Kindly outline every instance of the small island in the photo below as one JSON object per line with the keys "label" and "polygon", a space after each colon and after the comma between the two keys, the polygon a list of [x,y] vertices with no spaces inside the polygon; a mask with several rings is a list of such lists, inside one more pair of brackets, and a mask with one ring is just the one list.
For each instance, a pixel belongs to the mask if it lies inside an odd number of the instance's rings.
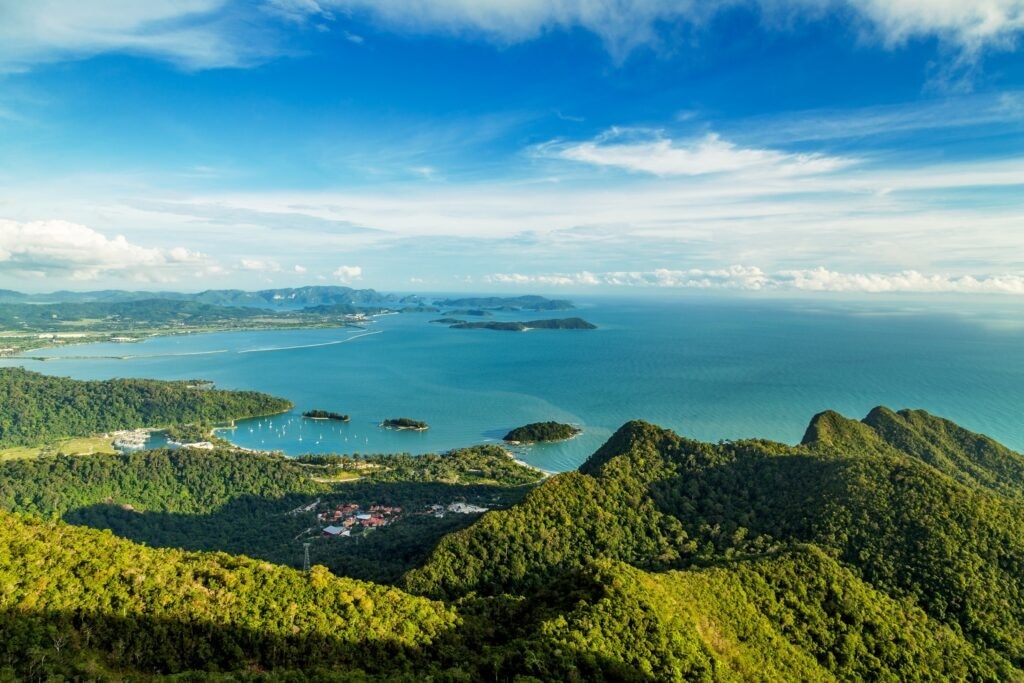
{"label": "small island", "polygon": [[458,309],[448,311],[444,314],[447,316],[454,316],[461,315],[465,316],[486,317],[491,316],[494,314],[488,310],[480,309]]}
{"label": "small island", "polygon": [[401,430],[426,431],[429,427],[427,422],[415,420],[405,417],[384,419],[379,425],[383,428]]}
{"label": "small island", "polygon": [[563,330],[590,330],[597,329],[597,326],[579,317],[534,320],[525,322],[515,321],[462,322],[450,325],[450,329],[485,329],[503,331],[526,331],[534,329]]}
{"label": "small island", "polygon": [[349,422],[350,420],[348,415],[334,412],[316,409],[301,413],[303,418],[318,420],[330,420],[342,422]]}
{"label": "small island", "polygon": [[582,430],[572,425],[553,421],[532,423],[513,429],[505,435],[504,440],[509,443],[520,444],[561,441],[572,438],[581,433]]}

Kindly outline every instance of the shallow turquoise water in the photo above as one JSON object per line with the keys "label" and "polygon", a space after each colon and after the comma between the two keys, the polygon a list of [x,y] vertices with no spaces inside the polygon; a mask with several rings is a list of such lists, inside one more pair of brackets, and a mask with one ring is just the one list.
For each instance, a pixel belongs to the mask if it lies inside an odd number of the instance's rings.
{"label": "shallow turquoise water", "polygon": [[[1017,450],[1024,450],[1024,332],[1010,307],[993,317],[954,311],[914,310],[756,301],[645,301],[587,301],[578,313],[601,327],[594,331],[534,331],[522,333],[450,329],[427,322],[437,314],[390,315],[378,319],[365,331],[346,329],[230,333],[157,338],[138,344],[96,344],[43,352],[51,361],[5,360],[37,371],[80,378],[137,377],[211,379],[221,388],[254,389],[290,398],[296,405],[294,412],[268,420],[244,422],[226,436],[239,445],[296,454],[310,452],[427,452],[497,440],[510,428],[527,422],[551,419],[579,424],[585,433],[571,442],[533,447],[522,454],[529,463],[555,472],[576,467],[625,421],[639,417],[702,440],[761,437],[796,443],[812,415],[828,407],[858,418],[876,405],[922,408],[990,435]],[[403,416],[425,420],[432,426],[428,432],[393,432],[377,427],[382,418]],[[349,424],[303,421],[298,413],[314,407],[351,414]],[[523,320],[523,313],[503,316]]]}

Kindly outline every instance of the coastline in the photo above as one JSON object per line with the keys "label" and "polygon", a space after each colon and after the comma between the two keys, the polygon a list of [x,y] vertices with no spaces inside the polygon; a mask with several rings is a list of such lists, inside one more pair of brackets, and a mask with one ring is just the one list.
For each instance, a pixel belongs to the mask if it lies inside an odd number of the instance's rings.
{"label": "coastline", "polygon": [[[17,348],[15,353],[0,355],[0,359],[29,360],[44,362],[53,360],[74,359],[74,357],[25,356],[30,352],[43,350],[101,343],[125,343],[113,341],[113,337],[121,336],[124,331],[105,331],[101,333],[90,331],[68,331],[50,335],[42,332],[29,335],[19,335],[10,330],[1,330],[0,339],[8,339],[16,345],[19,341],[27,342],[24,347]],[[139,337],[131,343],[138,343],[155,338],[207,334],[225,332],[272,331],[352,328],[366,330],[363,325],[347,322],[328,323],[301,322],[294,324],[214,325],[193,329],[171,329],[157,328],[132,332]],[[110,359],[149,357],[143,354],[110,355]],[[195,354],[219,353],[223,351],[208,351]],[[380,313],[367,316],[371,318],[386,314]],[[279,349],[258,349],[253,352]],[[372,335],[378,332],[367,332]]]}
{"label": "coastline", "polygon": [[550,471],[531,464],[522,459],[516,452],[503,445],[499,446],[513,462],[521,466],[542,474],[545,479],[559,473],[555,471]]}

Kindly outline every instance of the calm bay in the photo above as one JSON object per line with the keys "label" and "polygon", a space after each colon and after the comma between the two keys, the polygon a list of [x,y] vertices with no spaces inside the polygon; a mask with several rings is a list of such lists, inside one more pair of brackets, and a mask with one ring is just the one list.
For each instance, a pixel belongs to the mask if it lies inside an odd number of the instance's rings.
{"label": "calm bay", "polygon": [[[600,327],[596,330],[534,330],[527,332],[451,329],[431,322],[439,314],[419,313],[382,315],[363,328],[218,333],[159,337],[135,344],[91,344],[30,352],[48,360],[2,359],[0,363],[81,379],[136,377],[213,380],[221,388],[258,390],[291,399],[296,407],[290,414],[242,422],[221,434],[240,446],[295,454],[323,452],[350,453],[427,452],[498,441],[511,428],[532,421],[555,420],[579,425],[584,433],[572,441],[524,448],[518,455],[529,464],[554,472],[576,467],[625,421],[643,418],[693,438],[712,441],[756,437],[798,443],[812,414],[830,408],[859,419],[874,406],[921,408],[987,434],[1018,451],[1024,450],[1024,328],[1011,305],[936,309],[910,305],[821,304],[810,300],[580,300],[580,310],[560,314],[500,313],[487,321],[580,315]],[[380,420],[401,415],[430,423],[428,432],[381,430]],[[350,423],[304,420],[299,413],[317,408],[350,414]]]}

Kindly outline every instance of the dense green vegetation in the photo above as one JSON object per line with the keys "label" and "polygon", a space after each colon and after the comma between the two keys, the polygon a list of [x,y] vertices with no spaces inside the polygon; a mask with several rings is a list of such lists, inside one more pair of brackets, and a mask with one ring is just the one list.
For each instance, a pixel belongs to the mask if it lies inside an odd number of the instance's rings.
{"label": "dense green vegetation", "polygon": [[210,512],[241,496],[253,496],[265,499],[277,499],[289,494],[315,494],[325,489],[312,480],[301,464],[282,456],[240,453],[233,451],[189,449],[161,449],[124,454],[85,456],[51,456],[11,461],[0,463],[0,507],[7,510],[31,513],[47,518],[101,502],[136,511],[156,510],[192,514]]}
{"label": "dense green vegetation", "polygon": [[86,436],[98,433],[148,426],[155,427],[179,424],[207,424],[281,412],[291,408],[291,403],[268,395],[249,391],[226,391],[206,388],[206,383],[191,381],[170,382],[138,379],[120,379],[100,381],[82,381],[44,375],[17,368],[0,368],[0,446],[32,445],[72,436]]}
{"label": "dense green vegetation", "polygon": [[147,548],[98,531],[0,514],[0,557],[18,560],[0,564],[0,679],[45,680],[58,677],[105,681],[133,671],[135,675],[200,671],[204,680],[218,671],[258,672],[273,669],[300,669],[320,680],[330,680],[329,669],[397,673],[434,668],[424,657],[458,622],[452,608],[388,588],[333,576],[320,566],[308,574],[266,563],[219,553],[205,554]]}
{"label": "dense green vegetation", "polygon": [[578,317],[559,319],[545,319],[522,322],[516,321],[461,322],[448,325],[453,329],[485,329],[501,331],[524,331],[535,329],[582,330],[598,329],[596,326]]}
{"label": "dense green vegetation", "polygon": [[[1024,457],[926,412],[877,409],[860,422],[829,412],[815,416],[799,446],[755,440],[711,444],[696,442],[640,421],[625,425],[577,471],[540,479],[493,445],[428,456],[310,456],[294,459],[229,451],[158,451],[119,456],[46,457],[0,464],[0,506],[20,513],[0,515],[0,566],[0,679],[133,677],[191,671],[196,678],[309,680],[314,679],[650,681],[705,680],[1024,680]],[[320,538],[315,514],[344,504],[402,506],[400,521],[347,538]],[[430,514],[455,501],[488,507],[486,515]],[[302,543],[310,543],[312,562],[325,565],[305,575],[278,565],[301,563]],[[53,518],[114,531],[115,535],[38,518]],[[389,583],[391,588],[354,581],[351,576]]]}
{"label": "dense green vegetation", "polygon": [[542,422],[532,423],[511,430],[503,437],[504,441],[523,443],[548,442],[564,440],[574,437],[582,431],[572,425],[553,421]]}
{"label": "dense green vegetation", "polygon": [[[571,573],[583,571],[597,558],[611,558],[648,571],[678,570],[687,574],[709,566],[745,567],[807,544],[823,553],[849,581],[856,577],[893,602],[901,619],[922,622],[932,634],[960,633],[959,655],[941,666],[1006,672],[1024,664],[1024,513],[1018,494],[1000,495],[999,486],[1024,486],[1016,474],[1024,458],[988,440],[918,410],[895,413],[879,407],[860,423],[829,413],[816,417],[800,447],[753,440],[715,445],[694,442],[644,423],[627,424],[576,473],[561,474],[532,492],[514,509],[487,515],[473,527],[445,538],[425,565],[407,575],[406,586],[414,592],[452,599],[465,595],[531,594]],[[825,621],[819,637],[861,643],[880,638],[859,617]],[[850,676],[856,657],[816,657],[830,671]],[[805,591],[822,580],[811,573],[793,576],[788,585]],[[801,597],[800,611],[810,610],[816,603]],[[843,590],[830,600],[843,604]],[[901,632],[890,622],[885,632]],[[930,676],[943,669],[922,668]],[[901,670],[879,660],[890,672]]]}
{"label": "dense green vegetation", "polygon": [[397,418],[389,418],[382,421],[380,426],[384,428],[397,429],[425,430],[429,428],[428,424],[424,421],[415,420],[407,417],[401,417]]}
{"label": "dense green vegetation", "polygon": [[335,412],[322,410],[318,409],[302,412],[302,417],[313,419],[321,419],[348,422],[350,418],[348,415]]}

